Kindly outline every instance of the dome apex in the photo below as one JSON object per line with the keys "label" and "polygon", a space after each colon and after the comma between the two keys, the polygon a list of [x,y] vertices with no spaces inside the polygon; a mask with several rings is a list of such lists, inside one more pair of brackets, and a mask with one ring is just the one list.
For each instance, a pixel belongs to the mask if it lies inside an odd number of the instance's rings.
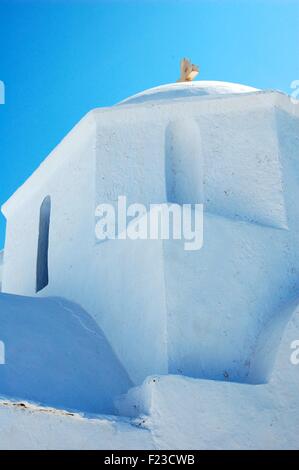
{"label": "dome apex", "polygon": [[149,89],[134,95],[120,102],[119,104],[137,104],[147,102],[158,101],[170,99],[180,99],[185,97],[198,96],[207,96],[231,94],[249,93],[259,91],[259,89],[248,86],[234,83],[217,81],[197,81],[193,82],[174,83],[160,86]]}

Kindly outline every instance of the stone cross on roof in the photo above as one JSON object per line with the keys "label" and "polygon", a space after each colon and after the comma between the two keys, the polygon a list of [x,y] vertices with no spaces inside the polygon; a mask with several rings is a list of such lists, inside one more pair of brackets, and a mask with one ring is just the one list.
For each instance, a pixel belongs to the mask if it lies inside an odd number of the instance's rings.
{"label": "stone cross on roof", "polygon": [[198,75],[199,71],[199,67],[196,65],[191,63],[189,59],[185,58],[184,57],[181,61],[180,66],[180,72],[181,70],[180,78],[176,81],[179,82],[191,81]]}

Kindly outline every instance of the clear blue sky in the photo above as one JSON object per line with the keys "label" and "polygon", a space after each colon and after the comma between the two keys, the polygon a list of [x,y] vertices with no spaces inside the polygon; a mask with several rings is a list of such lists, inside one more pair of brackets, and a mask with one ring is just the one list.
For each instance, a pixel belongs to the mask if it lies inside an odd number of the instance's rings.
{"label": "clear blue sky", "polygon": [[[275,88],[290,93],[290,83],[299,77],[299,0],[265,0],[153,1],[108,1],[0,0],[0,79],[6,84],[6,105],[0,105],[0,203],[4,202],[33,171],[61,139],[86,112],[94,107],[111,105],[132,94],[150,87],[175,81],[179,74],[179,59],[185,55],[201,66],[200,79],[238,82],[262,88]],[[0,216],[0,249],[4,242],[5,223]]]}

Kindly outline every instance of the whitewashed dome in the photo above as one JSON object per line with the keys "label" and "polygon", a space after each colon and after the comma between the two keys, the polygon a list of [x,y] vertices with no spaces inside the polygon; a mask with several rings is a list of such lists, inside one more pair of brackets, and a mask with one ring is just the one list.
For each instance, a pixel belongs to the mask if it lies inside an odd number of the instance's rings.
{"label": "whitewashed dome", "polygon": [[186,97],[199,96],[208,96],[230,94],[250,93],[259,91],[259,89],[248,86],[234,83],[217,81],[196,81],[192,82],[183,82],[169,84],[156,87],[144,91],[127,98],[118,104],[137,104],[152,101],[157,101],[173,99],[178,99]]}

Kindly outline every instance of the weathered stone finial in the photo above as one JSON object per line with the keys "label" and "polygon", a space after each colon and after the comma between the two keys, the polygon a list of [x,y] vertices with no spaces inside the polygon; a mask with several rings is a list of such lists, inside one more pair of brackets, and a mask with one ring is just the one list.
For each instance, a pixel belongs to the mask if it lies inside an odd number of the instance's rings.
{"label": "weathered stone finial", "polygon": [[199,67],[196,65],[191,63],[189,59],[185,58],[181,59],[180,68],[181,73],[180,78],[176,81],[179,82],[191,81],[198,75],[199,71]]}

